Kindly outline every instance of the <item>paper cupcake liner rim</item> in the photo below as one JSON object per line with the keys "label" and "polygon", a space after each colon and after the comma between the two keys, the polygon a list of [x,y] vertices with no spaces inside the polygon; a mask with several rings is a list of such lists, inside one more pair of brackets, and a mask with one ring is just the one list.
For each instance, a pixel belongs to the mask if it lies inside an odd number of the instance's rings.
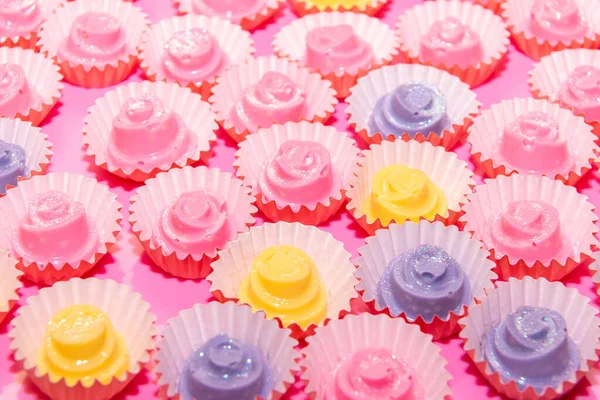
{"label": "paper cupcake liner rim", "polygon": [[322,10],[321,10],[309,0],[291,0],[291,7],[295,13],[302,17],[308,14],[312,14],[322,12],[342,11],[359,13],[363,13],[369,16],[372,16],[377,13],[387,5],[391,0],[372,0],[367,4],[363,6],[358,6],[354,5],[350,7],[339,5],[328,5]]}
{"label": "paper cupcake liner rim", "polygon": [[18,261],[12,257],[11,257],[8,250],[0,249],[0,277],[2,277],[2,289],[7,289],[7,293],[0,293],[0,295],[7,295],[7,298],[0,303],[0,324],[8,312],[9,313],[19,299],[19,291],[23,286],[21,279],[23,278],[23,272],[17,268]]}

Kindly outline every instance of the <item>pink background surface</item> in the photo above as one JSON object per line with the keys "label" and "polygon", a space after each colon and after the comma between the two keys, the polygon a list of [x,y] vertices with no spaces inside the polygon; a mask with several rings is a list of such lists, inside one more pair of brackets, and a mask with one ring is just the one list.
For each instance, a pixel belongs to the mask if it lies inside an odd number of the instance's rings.
{"label": "pink background surface", "polygon": [[[43,126],[53,144],[54,155],[49,171],[68,171],[94,177],[118,194],[120,202],[124,205],[122,231],[112,255],[106,256],[92,272],[91,276],[109,278],[132,285],[151,305],[151,311],[157,315],[160,328],[180,311],[193,305],[211,300],[206,282],[185,281],[165,275],[144,254],[127,221],[129,198],[138,185],[115,177],[103,170],[96,168],[84,155],[81,143],[81,131],[87,110],[95,100],[112,88],[95,90],[83,89],[66,84],[62,99]],[[454,399],[501,399],[499,395],[489,387],[462,350],[461,340],[454,338],[439,342],[449,363],[448,368],[453,377],[451,384]],[[485,107],[504,99],[531,96],[527,83],[528,74],[533,62],[511,46],[507,63],[492,81],[476,89],[479,98]],[[25,399],[45,399],[17,368],[9,350],[7,332],[15,311],[0,325],[0,400]],[[321,228],[332,233],[354,256],[363,243],[365,235],[347,212],[340,212],[333,220]],[[271,55],[271,42],[274,34],[296,17],[287,7],[276,19],[253,33],[258,55]],[[157,399],[157,388],[150,373],[144,372],[135,379],[117,399]],[[232,166],[235,143],[221,131],[209,166],[233,172]],[[568,286],[578,288],[582,293],[593,298],[593,305],[600,306],[599,298],[594,292],[588,268],[581,266],[563,280]],[[171,0],[138,0],[135,4],[143,8],[154,22],[175,15],[177,10]],[[600,398],[600,374],[593,372],[589,378],[595,385],[584,379],[568,397],[579,400]],[[595,206],[600,206],[600,183],[595,169],[578,184],[578,190],[590,197]],[[419,2],[419,0],[392,0],[390,5],[379,15],[386,22],[394,26],[397,17],[405,9]],[[341,131],[348,128],[344,104],[339,104],[331,123]],[[289,400],[307,399],[298,383],[284,399]],[[19,305],[24,304],[26,297],[36,294],[39,288],[26,282]],[[463,145],[455,150],[461,158],[468,160],[469,154],[467,146]],[[138,81],[144,78],[138,70],[128,81]],[[365,146],[358,138],[359,146]],[[482,181],[479,174],[476,179]]]}

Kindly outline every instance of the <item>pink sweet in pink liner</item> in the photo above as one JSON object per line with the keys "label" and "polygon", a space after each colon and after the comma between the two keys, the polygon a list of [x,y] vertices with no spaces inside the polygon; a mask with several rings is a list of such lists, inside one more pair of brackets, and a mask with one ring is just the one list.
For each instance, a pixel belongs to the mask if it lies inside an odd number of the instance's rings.
{"label": "pink sweet in pink liner", "polygon": [[230,20],[238,24],[244,17],[249,18],[258,13],[265,7],[265,0],[193,0],[193,8],[195,13],[211,16],[215,16]]}
{"label": "pink sweet in pink liner", "polygon": [[69,36],[62,41],[58,50],[58,58],[62,61],[68,61],[74,64],[80,64],[88,68],[93,66],[102,67],[108,63],[116,61],[126,55],[129,51],[125,32],[116,18],[106,13],[98,12],[87,12],[77,17],[71,27]]}
{"label": "pink sweet in pink liner", "polygon": [[203,254],[216,248],[223,248],[236,232],[233,222],[228,213],[226,201],[220,194],[199,190],[182,193],[162,212],[154,226],[151,240],[156,247],[162,246],[166,252],[172,252],[178,250],[199,257]]}
{"label": "pink sweet in pink liner", "polygon": [[584,114],[588,120],[600,120],[600,69],[591,65],[577,66],[569,75],[567,81],[563,83],[558,95],[561,106],[572,108],[575,112]]}
{"label": "pink sweet in pink liner", "polygon": [[44,193],[39,194],[30,201],[27,215],[23,218],[13,240],[14,252],[18,257],[22,257],[26,264],[34,262],[41,264],[52,263],[58,267],[62,264],[69,263],[76,266],[80,261],[90,259],[99,248],[99,239],[95,223],[87,216],[83,205],[61,192],[51,190]]}
{"label": "pink sweet in pink liner", "polygon": [[28,84],[23,68],[16,64],[9,63],[0,65],[0,117],[14,118],[18,114],[27,114],[30,109],[34,109],[38,107],[42,101],[42,97],[37,93],[35,89]]}
{"label": "pink sweet in pink liner", "polygon": [[270,71],[265,73],[257,83],[246,90],[241,99],[237,100],[230,113],[230,117],[236,128],[240,131],[247,129],[251,132],[255,132],[259,128],[267,128],[275,124],[281,124],[289,121],[296,122],[302,119],[305,108],[305,93],[290,78],[278,72]]}
{"label": "pink sweet in pink liner", "polygon": [[483,59],[484,53],[480,37],[475,31],[455,17],[447,17],[446,19],[435,22],[427,33],[423,37],[420,44],[420,52],[421,58],[425,61],[429,61],[435,64],[443,64],[447,66],[457,65],[462,68],[466,68],[470,65],[476,64]]}
{"label": "pink sweet in pink liner", "polygon": [[166,107],[155,94],[146,94],[141,96],[128,99],[122,106],[119,114],[115,117],[107,148],[107,161],[113,166],[123,168],[142,168],[149,171],[166,163],[175,162],[185,155],[194,153],[197,146],[197,138],[187,127],[179,115]]}
{"label": "pink sweet in pink liner", "polygon": [[531,12],[530,28],[532,33],[539,38],[551,41],[566,40],[573,40],[583,38],[590,30],[588,24],[583,18],[577,4],[574,0],[536,0],[533,5]]}
{"label": "pink sweet in pink liner", "polygon": [[318,27],[309,31],[306,38],[306,64],[311,68],[325,74],[338,71],[350,71],[355,72],[359,69],[369,69],[373,58],[372,46],[356,35],[352,27],[346,24],[341,25]]}
{"label": "pink sweet in pink liner", "polygon": [[40,5],[38,0],[0,0],[0,37],[9,37],[24,36],[32,32],[36,31],[39,26],[43,21],[44,17],[42,14]]}

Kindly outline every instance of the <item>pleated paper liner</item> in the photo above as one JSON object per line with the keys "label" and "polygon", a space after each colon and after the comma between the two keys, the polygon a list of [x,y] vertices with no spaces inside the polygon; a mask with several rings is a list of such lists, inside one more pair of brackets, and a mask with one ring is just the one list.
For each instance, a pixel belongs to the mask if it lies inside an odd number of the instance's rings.
{"label": "pleated paper liner", "polygon": [[502,10],[501,5],[507,0],[461,0],[467,2],[468,2],[482,6],[490,10],[499,15],[500,15]]}
{"label": "pleated paper liner", "polygon": [[[40,128],[32,126],[30,122],[17,119],[0,118],[0,141],[18,145],[24,149],[26,154],[25,166],[29,171],[28,176],[17,178],[21,181],[27,179],[32,176],[43,174],[47,167],[53,154],[51,150],[52,145],[48,140],[48,136],[42,132]],[[0,187],[0,196],[3,196],[3,191]],[[7,185],[6,189],[13,187],[12,185]]]}
{"label": "pleated paper liner", "polygon": [[[150,22],[147,15],[138,7],[129,2],[118,0],[95,0],[91,1],[74,1],[66,3],[64,7],[58,8],[41,27],[38,44],[41,52],[51,58],[56,60],[66,81],[78,86],[89,88],[97,88],[109,86],[120,82],[126,79],[136,66],[138,54],[138,47],[141,43],[142,39],[147,33]],[[69,36],[70,29],[76,18],[87,12],[101,12],[106,13],[117,19],[126,35],[126,39],[131,51],[118,59],[101,67],[93,66],[91,68],[66,60],[57,59],[58,50],[62,41]]]}
{"label": "pleated paper liner", "polygon": [[[74,278],[69,281],[57,283],[51,287],[41,289],[38,294],[27,299],[27,305],[20,307],[17,317],[13,319],[9,333],[10,347],[18,364],[26,371],[29,378],[41,391],[53,400],[86,400],[109,399],[124,389],[139,372],[146,366],[155,347],[154,337],[156,333],[154,325],[156,317],[149,312],[149,304],[142,299],[140,294],[132,291],[130,287],[111,280],[102,280],[95,278],[82,279]],[[52,381],[47,373],[42,375],[36,364],[36,357],[43,340],[48,323],[56,313],[66,307],[77,304],[85,304],[98,307],[108,316],[116,331],[123,335],[129,354],[129,367],[126,374],[120,378],[114,377],[106,386],[95,379],[91,387],[85,387],[80,381],[73,386],[69,386],[64,379]]]}
{"label": "pleated paper liner", "polygon": [[[36,50],[39,38],[38,34],[39,30],[39,25],[35,30],[23,35],[8,37],[0,37],[0,46],[12,48],[13,47],[19,47],[25,49],[29,49]],[[40,7],[40,12],[43,16],[43,22],[59,7],[63,7],[67,0],[44,0],[37,2],[37,7]]]}
{"label": "pleated paper liner", "polygon": [[305,16],[296,20],[285,26],[276,34],[272,44],[274,53],[281,57],[300,62],[302,65],[306,65],[306,37],[309,32],[316,28],[346,24],[351,26],[358,37],[371,45],[373,55],[373,59],[369,68],[343,69],[325,73],[316,69],[324,78],[332,82],[332,87],[336,90],[338,98],[346,98],[350,93],[350,88],[355,86],[358,78],[365,75],[370,71],[394,62],[398,56],[399,41],[392,29],[386,24],[376,18],[370,17],[364,14],[348,12],[324,12]]}
{"label": "pleated paper liner", "polygon": [[[532,93],[535,98],[546,99],[554,103],[560,103],[559,94],[561,86],[567,82],[570,74],[577,66],[594,66],[600,69],[600,51],[589,49],[567,49],[552,53],[542,58],[539,62],[535,64],[530,72],[530,77],[528,82]],[[594,134],[600,138],[600,121],[580,113],[575,112],[572,108],[570,109],[578,115],[584,116],[587,123],[592,125]]]}
{"label": "pleated paper liner", "polygon": [[107,186],[100,184],[94,179],[71,173],[50,173],[46,175],[35,176],[28,180],[20,182],[18,187],[9,190],[6,196],[0,198],[0,248],[9,249],[13,248],[12,237],[27,213],[30,201],[37,195],[54,189],[69,196],[72,200],[83,204],[87,216],[95,222],[99,245],[95,253],[88,259],[81,260],[76,265],[32,262],[27,264],[19,257],[17,267],[24,272],[24,277],[36,283],[44,285],[50,285],[57,281],[84,276],[104,255],[108,253],[116,242],[116,237],[120,230],[120,222],[122,218],[120,211],[122,207],[115,194],[111,192]]}
{"label": "pleated paper liner", "polygon": [[302,17],[308,14],[313,14],[323,12],[340,11],[344,12],[346,11],[365,14],[369,16],[373,16],[380,10],[390,2],[390,0],[354,0],[330,1],[325,3],[330,3],[332,4],[323,5],[319,5],[319,0],[315,1],[311,0],[290,0],[290,5],[295,12],[297,14]]}
{"label": "pleated paper liner", "polygon": [[[470,307],[468,316],[458,322],[463,328],[459,336],[464,340],[464,348],[481,373],[496,390],[511,399],[523,400],[554,399],[564,396],[580,381],[598,359],[597,352],[600,348],[599,338],[600,334],[600,321],[597,316],[597,311],[590,303],[590,299],[582,295],[575,288],[567,288],[560,282],[550,282],[545,279],[536,279],[527,276],[521,280],[510,278],[508,282],[497,282],[497,288],[489,290],[481,303]],[[523,305],[548,308],[559,313],[565,318],[568,333],[579,349],[580,363],[578,370],[556,388],[547,388],[541,394],[536,392],[533,387],[528,386],[523,390],[519,390],[515,380],[504,381],[497,372],[493,372],[484,358],[482,338],[494,327],[500,323],[509,313],[514,312]]]}
{"label": "pleated paper liner", "polygon": [[200,255],[186,253],[178,250],[174,251],[167,250],[162,246],[158,246],[151,240],[154,226],[165,208],[169,206],[178,196],[185,192],[195,190],[205,190],[218,193],[225,199],[228,211],[233,219],[236,233],[247,232],[249,227],[255,222],[253,215],[257,210],[254,205],[255,197],[250,194],[250,189],[244,186],[241,180],[235,179],[230,172],[223,172],[216,168],[209,168],[202,166],[193,168],[189,166],[182,169],[175,169],[165,173],[160,173],[154,179],[149,179],[144,186],[139,187],[131,198],[130,215],[129,221],[136,236],[140,241],[147,254],[158,266],[168,274],[183,278],[194,279],[205,278],[212,270],[209,265],[217,258],[218,247],[207,253]]}
{"label": "pleated paper liner", "polygon": [[385,141],[377,145],[371,145],[369,150],[362,151],[363,157],[358,159],[358,165],[353,172],[354,176],[350,180],[350,188],[346,194],[348,201],[346,208],[359,224],[369,235],[373,235],[377,230],[385,227],[379,219],[372,220],[366,216],[362,210],[366,200],[371,193],[373,176],[382,168],[391,165],[398,164],[422,170],[437,187],[444,191],[448,204],[448,213],[444,215],[436,215],[435,220],[440,221],[447,225],[451,225],[456,222],[461,214],[461,208],[467,201],[466,196],[472,192],[472,187],[476,185],[472,178],[473,174],[465,162],[459,159],[455,153],[445,151],[442,147],[437,147],[427,143],[397,141],[393,142]]}
{"label": "pleated paper liner", "polygon": [[23,287],[20,279],[23,274],[20,270],[16,268],[17,261],[10,256],[8,250],[0,249],[0,323],[1,323],[19,299],[19,290]]}
{"label": "pleated paper liner", "polygon": [[306,356],[301,362],[303,372],[302,379],[307,382],[306,392],[316,399],[323,399],[324,393],[339,363],[355,352],[364,349],[387,349],[400,361],[404,362],[415,372],[423,386],[425,400],[441,400],[450,398],[452,393],[449,384],[451,376],[446,367],[448,361],[442,356],[440,347],[432,342],[432,336],[421,332],[417,325],[407,324],[403,319],[392,319],[385,314],[373,315],[364,313],[360,315],[347,315],[344,319],[331,321],[326,326],[317,328],[315,335],[307,339],[308,346],[301,351]]}
{"label": "pleated paper liner", "polygon": [[180,399],[178,388],[180,376],[186,360],[195,349],[219,334],[225,334],[234,339],[255,347],[264,355],[271,369],[275,384],[271,395],[263,400],[272,400],[280,398],[294,382],[296,373],[300,371],[296,360],[301,356],[294,348],[299,343],[290,337],[291,330],[280,328],[275,320],[266,320],[264,312],[253,313],[251,307],[237,305],[231,302],[223,304],[216,302],[205,304],[196,304],[191,308],[181,311],[178,316],[169,320],[157,344],[157,350],[153,357],[161,398]]}
{"label": "pleated paper liner", "polygon": [[509,100],[504,100],[483,111],[481,115],[475,118],[474,122],[469,131],[468,141],[471,145],[471,152],[473,161],[488,177],[493,178],[499,175],[509,175],[521,172],[493,158],[499,150],[505,127],[513,123],[520,115],[537,111],[550,114],[556,119],[559,129],[559,136],[567,141],[570,156],[574,164],[569,169],[553,175],[541,174],[554,179],[558,179],[568,185],[575,185],[583,175],[589,171],[599,149],[595,143],[596,137],[593,133],[591,128],[582,117],[575,116],[573,113],[547,101],[528,98],[517,98]]}
{"label": "pleated paper liner", "polygon": [[475,239],[482,241],[486,225],[507,207],[510,202],[523,200],[542,201],[554,206],[559,211],[562,234],[571,241],[574,247],[572,255],[567,258],[544,263],[538,260],[533,263],[528,263],[521,259],[505,256],[497,256],[494,249],[488,249],[497,265],[496,272],[503,281],[511,277],[520,278],[527,276],[538,278],[542,277],[552,281],[561,279],[590,257],[592,245],[596,245],[595,233],[599,231],[595,224],[598,219],[594,212],[594,207],[585,195],[578,193],[575,188],[549,178],[515,174],[510,176],[499,176],[495,179],[487,179],[483,185],[476,186],[474,193],[468,196],[469,203],[464,206],[461,221],[465,224],[464,229],[472,233]]}
{"label": "pleated paper liner", "polygon": [[591,256],[592,261],[589,265],[589,269],[592,274],[592,281],[595,287],[595,291],[600,295],[600,251],[595,251]]}
{"label": "pleated paper liner", "polygon": [[251,58],[255,51],[253,39],[248,32],[242,30],[239,26],[218,17],[208,17],[200,15],[187,15],[163,20],[153,25],[150,30],[140,49],[140,65],[147,78],[152,81],[161,81],[172,82],[189,87],[192,91],[201,95],[204,100],[208,100],[212,87],[216,82],[217,74],[202,81],[178,81],[168,77],[162,64],[162,59],[165,49],[165,45],[174,33],[196,28],[208,31],[215,37],[223,54],[227,57],[228,68],[246,61]]}
{"label": "pleated paper liner", "polygon": [[[499,66],[502,59],[506,54],[510,43],[508,30],[503,20],[491,11],[476,4],[458,0],[439,0],[437,1],[428,1],[417,5],[407,10],[399,17],[396,29],[401,43],[401,51],[409,63],[414,63],[432,66],[446,71],[456,76],[472,87],[478,86],[488,80]],[[443,20],[449,17],[453,17],[460,20],[478,34],[483,48],[483,57],[481,61],[463,68],[457,64],[450,65],[434,63],[430,60],[424,60],[420,55],[420,46],[423,38],[435,22]]]}
{"label": "pleated paper liner", "polygon": [[378,284],[389,262],[399,254],[423,244],[440,247],[454,259],[458,262],[468,279],[472,296],[471,302],[461,307],[459,312],[452,311],[444,318],[435,315],[432,320],[428,322],[420,315],[411,321],[403,311],[399,316],[409,322],[417,324],[423,332],[431,334],[435,340],[455,335],[459,331],[458,320],[467,314],[468,307],[485,296],[484,290],[492,289],[497,276],[493,271],[495,263],[488,259],[490,253],[482,247],[481,242],[472,239],[469,233],[459,231],[456,226],[446,226],[440,222],[421,221],[417,223],[408,221],[401,225],[391,224],[388,229],[378,230],[375,235],[366,239],[366,245],[358,249],[359,257],[353,261],[357,268],[354,276],[360,280],[356,288],[362,295],[362,299],[373,308],[375,312],[383,312],[393,317],[388,308],[377,301],[377,290]]}
{"label": "pleated paper liner", "polygon": [[[282,125],[275,125],[267,129],[261,129],[256,133],[248,135],[245,141],[239,143],[239,149],[235,154],[234,168],[238,177],[244,181],[244,185],[252,188],[252,195],[257,197],[257,206],[268,219],[275,221],[298,222],[308,225],[318,225],[330,219],[338,211],[345,201],[344,193],[350,188],[348,182],[352,174],[352,170],[356,164],[359,150],[355,145],[355,141],[347,136],[345,132],[338,132],[335,128],[316,123],[311,123],[304,121],[299,123],[289,122]],[[341,180],[338,184],[341,189],[333,193],[324,201],[314,202],[310,204],[291,204],[282,200],[266,200],[262,195],[258,183],[265,166],[277,153],[281,145],[291,140],[313,141],[321,144],[329,151],[334,179]]]}
{"label": "pleated paper liner", "polygon": [[335,96],[336,92],[331,87],[331,83],[316,73],[311,73],[307,67],[299,67],[298,63],[272,56],[262,56],[233,67],[217,78],[217,83],[212,89],[212,95],[209,100],[212,105],[212,110],[216,115],[216,120],[227,133],[237,142],[243,141],[250,131],[235,126],[229,117],[231,109],[247,88],[257,83],[267,71],[279,72],[294,81],[305,93],[306,107],[302,120],[325,123],[334,112],[334,108],[338,101]]}
{"label": "pleated paper liner", "polygon": [[[218,128],[208,103],[202,101],[200,95],[178,85],[161,82],[142,81],[119,86],[98,99],[88,111],[88,115],[84,118],[83,143],[86,148],[86,154],[92,157],[96,165],[122,178],[138,181],[143,181],[154,176],[158,173],[174,168],[181,168],[200,160],[204,162],[208,159],[212,143],[216,140],[215,132]],[[150,93],[155,95],[163,102],[165,107],[169,108],[179,115],[186,126],[197,138],[197,145],[195,150],[191,149],[179,159],[164,163],[158,167],[149,169],[143,165],[129,168],[112,165],[107,158],[107,148],[112,128],[113,119],[119,114],[122,105],[130,98]]]}
{"label": "pleated paper liner", "polygon": [[553,52],[571,48],[571,49],[582,48],[596,49],[600,44],[600,10],[595,3],[587,0],[575,0],[584,19],[588,22],[592,32],[583,38],[566,41],[561,40],[557,41],[550,41],[537,38],[525,29],[530,19],[531,13],[531,9],[535,0],[506,0],[502,5],[502,16],[505,20],[512,37],[518,48],[529,57],[535,60],[539,60],[543,57]]}
{"label": "pleated paper liner", "polygon": [[[232,300],[238,301],[238,290],[243,279],[248,275],[255,257],[269,247],[281,245],[289,245],[299,248],[312,258],[316,266],[320,279],[324,284],[327,294],[327,315],[325,320],[317,325],[322,326],[329,320],[339,318],[341,313],[346,313],[350,311],[350,299],[357,297],[354,287],[357,282],[353,275],[355,268],[350,261],[350,254],[344,248],[343,243],[337,240],[330,234],[315,227],[294,223],[278,222],[250,228],[249,232],[240,234],[237,239],[229,242],[224,250],[218,253],[219,258],[212,265],[213,271],[207,278],[211,285],[210,290],[220,303]],[[311,324],[304,329],[295,322],[288,326],[292,331],[292,337],[300,339],[313,334],[317,324]],[[276,318],[280,325],[281,321]]]}
{"label": "pleated paper liner", "polygon": [[[468,86],[456,77],[436,68],[419,65],[398,64],[393,66],[385,66],[371,72],[359,79],[357,85],[350,89],[351,93],[346,99],[347,106],[346,111],[349,117],[348,122],[356,133],[366,142],[370,144],[378,144],[385,140],[392,141],[399,139],[410,141],[426,142],[449,149],[453,148],[464,136],[472,123],[472,119],[478,114],[481,104],[476,98],[475,92],[471,91]],[[432,132],[419,132],[412,138],[407,132],[398,137],[393,134],[384,134],[370,131],[369,122],[377,101],[383,96],[391,92],[401,85],[415,82],[422,82],[437,86],[447,101],[447,114],[452,124],[451,128],[447,129],[440,133]]]}
{"label": "pleated paper liner", "polygon": [[[265,6],[259,12],[247,17],[243,17],[238,24],[245,30],[251,31],[269,20],[280,10],[285,6],[285,0],[265,0]],[[179,14],[195,14],[196,12],[193,4],[196,0],[174,0],[178,10]]]}
{"label": "pleated paper liner", "polygon": [[14,118],[18,118],[25,121],[30,121],[34,126],[38,126],[44,119],[57,102],[61,96],[64,86],[62,82],[62,76],[59,72],[59,68],[55,65],[53,61],[32,50],[25,50],[18,47],[11,48],[7,47],[0,47],[0,64],[10,63],[19,65],[23,68],[27,82],[41,97],[42,100],[38,106],[29,110],[24,114],[18,113],[15,115],[5,115],[2,117]]}

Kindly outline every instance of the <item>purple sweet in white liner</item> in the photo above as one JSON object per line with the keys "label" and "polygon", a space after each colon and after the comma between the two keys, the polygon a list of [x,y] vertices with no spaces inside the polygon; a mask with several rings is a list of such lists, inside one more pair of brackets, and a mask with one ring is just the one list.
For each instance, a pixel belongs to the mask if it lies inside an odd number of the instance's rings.
{"label": "purple sweet in white liner", "polygon": [[21,146],[5,142],[0,139],[0,194],[5,194],[7,185],[11,185],[16,186],[19,177],[29,177],[29,170],[26,166],[26,152]]}

